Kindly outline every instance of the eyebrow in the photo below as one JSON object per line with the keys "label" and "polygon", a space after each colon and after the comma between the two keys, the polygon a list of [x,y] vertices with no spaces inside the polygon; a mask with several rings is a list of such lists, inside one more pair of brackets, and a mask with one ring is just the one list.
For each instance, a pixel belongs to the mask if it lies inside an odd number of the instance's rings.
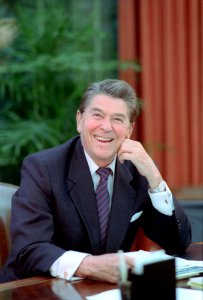
{"label": "eyebrow", "polygon": [[[123,114],[120,113],[116,113],[112,115],[115,117],[116,115],[116,117],[120,117],[124,119],[126,119],[126,116]],[[94,108],[94,107],[89,110],[92,112],[99,112],[103,113],[102,109],[98,108]]]}

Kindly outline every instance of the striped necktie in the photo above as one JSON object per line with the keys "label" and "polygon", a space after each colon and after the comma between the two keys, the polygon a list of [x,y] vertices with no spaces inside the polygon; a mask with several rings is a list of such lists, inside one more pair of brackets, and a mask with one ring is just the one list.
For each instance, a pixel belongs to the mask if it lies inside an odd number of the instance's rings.
{"label": "striped necktie", "polygon": [[100,177],[100,179],[96,190],[96,194],[97,208],[99,221],[100,229],[100,237],[101,247],[104,247],[106,238],[106,234],[108,226],[109,216],[109,203],[110,199],[107,184],[108,178],[109,176],[112,172],[110,168],[99,168],[96,172]]}

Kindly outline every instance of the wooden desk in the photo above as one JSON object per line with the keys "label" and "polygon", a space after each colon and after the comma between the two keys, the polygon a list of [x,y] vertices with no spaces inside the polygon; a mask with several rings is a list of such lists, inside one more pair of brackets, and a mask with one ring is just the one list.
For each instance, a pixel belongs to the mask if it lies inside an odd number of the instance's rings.
{"label": "wooden desk", "polygon": [[[112,289],[117,288],[117,285],[89,280],[84,280],[76,281],[71,283],[61,279],[41,277],[35,277],[27,279],[19,280],[7,283],[0,284],[0,300],[19,300],[44,299],[55,300],[57,299],[84,300],[86,296],[93,295],[103,291]],[[180,257],[188,259],[199,260],[203,260],[203,242],[198,244],[191,244],[186,253]],[[187,280],[182,280],[177,282],[177,286],[182,287],[186,286]]]}

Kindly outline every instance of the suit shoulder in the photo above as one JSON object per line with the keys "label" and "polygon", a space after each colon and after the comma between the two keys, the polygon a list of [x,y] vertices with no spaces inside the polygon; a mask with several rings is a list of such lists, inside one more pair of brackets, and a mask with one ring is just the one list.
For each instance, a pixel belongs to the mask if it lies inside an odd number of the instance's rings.
{"label": "suit shoulder", "polygon": [[24,161],[26,161],[32,159],[40,159],[44,161],[56,160],[60,159],[60,160],[67,156],[68,152],[72,152],[75,145],[79,140],[79,136],[77,136],[70,139],[64,143],[51,148],[45,149],[35,153],[29,154],[29,155],[25,157]]}

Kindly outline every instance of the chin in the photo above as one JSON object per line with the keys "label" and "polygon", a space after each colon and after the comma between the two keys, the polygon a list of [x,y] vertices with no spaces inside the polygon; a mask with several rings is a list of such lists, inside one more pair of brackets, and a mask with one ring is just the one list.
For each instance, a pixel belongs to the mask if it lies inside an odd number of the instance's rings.
{"label": "chin", "polygon": [[108,157],[110,156],[107,157],[104,155],[97,157],[97,161],[99,161],[104,164],[106,165],[110,164],[113,160],[115,156],[115,155]]}

